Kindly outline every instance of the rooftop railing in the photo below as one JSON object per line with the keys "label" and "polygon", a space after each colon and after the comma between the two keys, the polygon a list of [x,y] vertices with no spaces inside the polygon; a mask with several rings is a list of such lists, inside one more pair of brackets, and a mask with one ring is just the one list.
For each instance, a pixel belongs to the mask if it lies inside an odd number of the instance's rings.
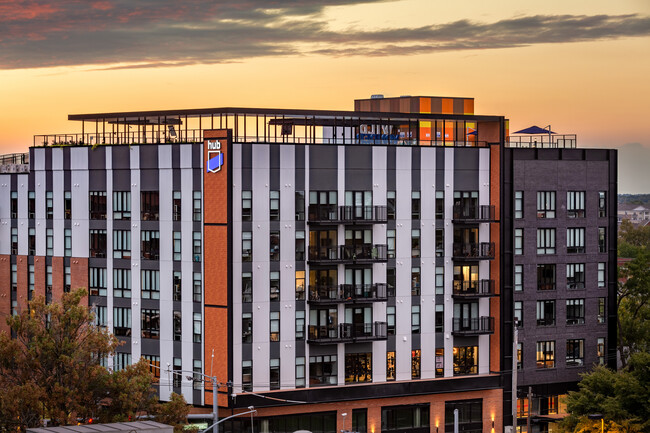
{"label": "rooftop railing", "polygon": [[577,148],[577,138],[576,134],[549,134],[542,134],[540,135],[523,135],[509,136],[506,140],[506,147],[519,148]]}
{"label": "rooftop railing", "polygon": [[0,165],[17,164],[29,164],[29,153],[14,153],[10,154],[0,155]]}

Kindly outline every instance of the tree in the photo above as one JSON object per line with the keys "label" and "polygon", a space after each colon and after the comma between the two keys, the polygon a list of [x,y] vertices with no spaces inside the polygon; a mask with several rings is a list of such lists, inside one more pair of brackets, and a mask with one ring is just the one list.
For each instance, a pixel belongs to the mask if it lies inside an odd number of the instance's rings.
{"label": "tree", "polygon": [[650,226],[643,226],[637,227],[628,220],[623,220],[619,228],[618,233],[619,240],[618,245],[618,257],[635,258],[639,254],[645,252],[650,254]]}
{"label": "tree", "polygon": [[15,337],[0,332],[0,422],[0,430],[14,431],[20,428],[40,426],[43,419],[48,418],[53,425],[65,425],[85,422],[91,418],[101,422],[123,421],[138,414],[169,410],[163,405],[159,405],[152,385],[153,377],[148,364],[143,360],[120,371],[112,372],[102,366],[102,362],[118,348],[118,341],[108,330],[94,325],[94,315],[80,301],[88,294],[84,288],[71,293],[64,293],[60,302],[46,304],[44,297],[39,297],[28,303],[28,307],[18,315],[9,317],[7,321]]}
{"label": "tree", "polygon": [[157,412],[156,421],[165,424],[174,426],[175,433],[179,433],[183,431],[184,426],[187,422],[187,416],[191,408],[187,404],[183,396],[175,393],[172,393],[170,397],[170,401],[164,404],[160,405],[156,411]]}
{"label": "tree", "polygon": [[641,351],[650,352],[650,254],[642,252],[629,263],[622,276],[627,278],[626,282],[619,286],[617,303],[618,315],[618,350],[621,357],[622,366],[625,366],[630,354]]}
{"label": "tree", "polygon": [[582,431],[587,432],[591,431],[589,426],[593,426],[586,417],[591,414],[602,414],[606,424],[611,423],[613,431],[650,433],[650,427],[650,374],[650,353],[640,352],[632,355],[626,368],[616,372],[603,367],[597,367],[593,372],[584,374],[578,385],[580,390],[569,392],[566,401],[567,409],[570,414],[562,423],[563,430],[575,432]]}

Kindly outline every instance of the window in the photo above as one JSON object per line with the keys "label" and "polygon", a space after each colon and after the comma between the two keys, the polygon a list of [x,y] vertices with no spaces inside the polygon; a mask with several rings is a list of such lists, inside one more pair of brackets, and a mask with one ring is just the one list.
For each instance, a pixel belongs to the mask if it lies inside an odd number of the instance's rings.
{"label": "window", "polygon": [[415,296],[419,296],[420,294],[420,268],[418,267],[414,267],[412,268],[411,289],[411,294]]}
{"label": "window", "polygon": [[244,272],[242,275],[242,303],[248,303],[252,302],[252,273],[248,272]]}
{"label": "window", "polygon": [[[35,228],[29,228],[28,231],[28,254],[31,255],[35,255],[36,253],[36,241]],[[105,245],[104,247],[104,255],[105,253]]]}
{"label": "window", "polygon": [[444,239],[444,229],[438,228],[437,228],[435,232],[435,245],[436,257],[443,257],[444,255],[444,248],[445,244]]}
{"label": "window", "polygon": [[444,219],[444,191],[436,191],[435,210],[435,218],[438,219]]}
{"label": "window", "polygon": [[386,381],[392,381],[396,380],[396,364],[395,351],[388,351],[386,361]]}
{"label": "window", "polygon": [[514,217],[515,219],[519,219],[523,218],[523,191],[515,191],[514,200]]}
{"label": "window", "polygon": [[181,232],[179,231],[174,231],[173,234],[173,260],[176,261],[180,261],[182,258],[182,245]]}
{"label": "window", "polygon": [[46,269],[46,279],[45,283],[46,287],[45,286],[46,296],[46,303],[49,303],[48,304],[52,302],[52,266],[47,264]]}
{"label": "window", "polygon": [[416,349],[412,350],[411,371],[411,375],[412,379],[420,379],[421,375],[421,349]]}
{"label": "window", "polygon": [[301,230],[297,230],[295,233],[295,249],[296,253],[295,258],[296,261],[305,261],[305,231]]}
{"label": "window", "polygon": [[54,240],[53,229],[49,228],[47,229],[46,230],[46,255],[49,256],[53,256],[53,246]]}
{"label": "window", "polygon": [[252,221],[252,191],[242,191],[242,221]]}
{"label": "window", "polygon": [[118,297],[131,298],[131,269],[119,269],[115,268],[113,271],[113,296]]}
{"label": "window", "polygon": [[270,261],[280,261],[280,231],[270,231]]}
{"label": "window", "polygon": [[515,323],[518,327],[522,327],[524,323],[523,320],[524,319],[523,314],[523,302],[521,301],[514,301],[514,317]]}
{"label": "window", "polygon": [[252,343],[252,313],[242,313],[242,343]]}
{"label": "window", "polygon": [[555,290],[556,286],[556,264],[537,264],[537,290]]}
{"label": "window", "polygon": [[72,253],[72,243],[71,239],[72,237],[72,233],[71,229],[66,228],[65,230],[64,228],[64,256],[67,257],[71,257]]}
{"label": "window", "polygon": [[131,191],[113,191],[113,220],[131,220]]}
{"label": "window", "polygon": [[270,312],[270,342],[276,342],[280,341],[280,312]]}
{"label": "window", "polygon": [[253,391],[253,381],[252,383],[253,378],[252,361],[242,361],[242,391]]}
{"label": "window", "polygon": [[514,268],[514,291],[523,291],[523,265],[515,265]]}
{"label": "window", "polygon": [[141,233],[141,255],[142,259],[155,260],[159,260],[159,237],[160,239],[159,231],[153,231],[143,230]]}
{"label": "window", "polygon": [[537,218],[555,218],[555,205],[556,201],[555,196],[555,191],[537,191]]}
{"label": "window", "polygon": [[70,266],[64,266],[64,292],[68,294],[71,290],[71,270]]}
{"label": "window", "polygon": [[295,271],[295,286],[296,300],[305,300],[305,271]]}
{"label": "window", "polygon": [[537,348],[536,357],[536,362],[537,368],[555,368],[555,341],[540,341],[536,343]]}
{"label": "window", "polygon": [[598,265],[598,287],[605,287],[606,285],[606,264],[603,262],[599,262]]}
{"label": "window", "polygon": [[435,377],[444,377],[444,348],[436,348],[435,353]]}
{"label": "window", "polygon": [[444,304],[436,304],[435,307],[435,332],[444,332]]}
{"label": "window", "polygon": [[604,227],[599,227],[598,230],[598,252],[601,253],[606,253],[607,251],[606,232],[606,228]]}
{"label": "window", "polygon": [[280,273],[276,271],[272,271],[270,274],[270,301],[279,301],[280,295]]}
{"label": "window", "polygon": [[523,253],[523,229],[521,228],[516,228],[514,231],[514,254],[517,255],[522,255]]}
{"label": "window", "polygon": [[182,339],[182,312],[180,311],[173,311],[173,340],[176,341],[181,341]]}
{"label": "window", "polygon": [[280,220],[280,191],[270,191],[269,195],[270,199],[270,210],[269,219],[273,221],[274,220]]}
{"label": "window", "polygon": [[94,308],[95,320],[95,325],[99,327],[106,327],[107,325],[107,307],[105,306],[95,306]]}
{"label": "window", "polygon": [[269,372],[270,388],[271,390],[280,389],[280,358],[270,358],[270,368]]}
{"label": "window", "polygon": [[412,312],[411,315],[411,332],[414,333],[419,334],[420,332],[420,307],[419,305],[415,305],[411,307]]}
{"label": "window", "polygon": [[18,217],[18,194],[16,191],[12,191],[11,194],[11,218],[13,219],[17,219]]}
{"label": "window", "polygon": [[411,210],[412,214],[411,216],[413,220],[419,220],[420,218],[421,207],[420,202],[420,192],[418,191],[413,191],[412,193],[411,206]]}
{"label": "window", "polygon": [[193,313],[193,342],[196,343],[201,343],[202,337],[202,320],[201,313]]}
{"label": "window", "polygon": [[305,191],[295,191],[295,221],[305,221]]}
{"label": "window", "polygon": [[252,261],[252,232],[248,231],[242,231],[242,262],[248,262]]}
{"label": "window", "polygon": [[454,410],[458,408],[458,431],[472,433],[482,432],[484,426],[483,401],[479,399],[472,400],[450,401],[445,402],[445,433],[449,433],[454,432]]}
{"label": "window", "polygon": [[555,233],[556,235],[555,228],[537,228],[537,254],[555,254]]}
{"label": "window", "polygon": [[537,302],[537,326],[551,326],[555,325],[555,300],[542,300]]}
{"label": "window", "polygon": [[585,248],[584,238],[585,229],[583,228],[567,228],[567,253],[585,253]]}
{"label": "window", "polygon": [[516,355],[517,359],[517,367],[518,371],[523,369],[523,343],[519,342],[517,344],[517,351]]}
{"label": "window", "polygon": [[295,384],[296,388],[300,388],[305,386],[305,357],[296,357],[295,364],[295,376],[296,380]]}
{"label": "window", "polygon": [[387,233],[387,258],[392,259],[390,258],[395,258],[396,238],[396,230],[392,229],[388,229],[386,233]]}
{"label": "window", "polygon": [[182,221],[182,206],[181,191],[173,191],[172,212],[172,221]]}
{"label": "window", "polygon": [[355,383],[372,382],[372,353],[349,353],[345,355],[345,383]]}
{"label": "window", "polygon": [[90,229],[90,257],[101,258],[106,258],[106,229]]}
{"label": "window", "polygon": [[606,323],[606,298],[602,297],[598,297],[598,310],[597,323],[601,324]]}
{"label": "window", "polygon": [[31,190],[28,194],[28,218],[30,219],[34,219],[35,217],[35,192]]}
{"label": "window", "polygon": [[64,219],[71,219],[72,207],[71,202],[72,200],[70,191],[65,191],[64,194]]}
{"label": "window", "polygon": [[159,339],[160,331],[160,314],[159,310],[155,309],[142,309],[141,315],[142,319],[142,338]]}
{"label": "window", "polygon": [[396,210],[396,192],[394,191],[387,191],[387,216],[388,220],[395,220]]}
{"label": "window", "polygon": [[444,267],[442,266],[436,266],[435,271],[435,293],[436,295],[440,295],[444,294]]}
{"label": "window", "polygon": [[17,255],[18,253],[18,229],[14,227],[14,228],[11,229],[11,254],[13,255]]}
{"label": "window", "polygon": [[396,327],[396,311],[394,306],[388,306],[386,311],[387,317],[387,335],[395,335]]}
{"label": "window", "polygon": [[89,207],[91,220],[101,220],[106,219],[107,204],[106,195],[106,191],[90,191],[89,194],[90,202]]}
{"label": "window", "polygon": [[193,221],[201,221],[201,192],[199,191],[193,191]]}
{"label": "window", "polygon": [[[420,431],[429,430],[429,404],[424,405],[418,405],[382,407],[381,412],[381,432],[387,432]],[[378,427],[376,431],[380,431]]]}
{"label": "window", "polygon": [[607,203],[606,196],[606,192],[605,191],[601,191],[597,194],[599,194],[598,205],[598,217],[606,217],[607,215],[606,205]]}
{"label": "window", "polygon": [[95,268],[91,267],[89,270],[89,294],[92,296],[107,296],[106,269],[107,268]]}
{"label": "window", "polygon": [[304,340],[305,334],[305,310],[297,310],[295,314],[295,340]]}
{"label": "window", "polygon": [[182,384],[183,373],[182,372],[182,359],[180,358],[173,358],[173,387],[178,388],[180,388]]}
{"label": "window", "polygon": [[46,194],[46,219],[53,219],[53,192],[51,191],[47,191]]}
{"label": "window", "polygon": [[391,296],[394,297],[395,295],[396,279],[396,271],[394,267],[389,267],[386,272],[387,294],[387,296]]}
{"label": "window", "polygon": [[157,270],[141,270],[141,295],[143,299],[153,299],[155,300],[160,299],[160,289],[159,278],[160,272]]}
{"label": "window", "polygon": [[412,252],[412,258],[416,258],[420,257],[420,230],[418,229],[413,229],[412,232],[412,240],[411,244]]}
{"label": "window", "polygon": [[131,354],[129,353],[121,353],[119,352],[114,354],[114,371],[117,371],[124,370],[127,366],[131,365]]}
{"label": "window", "polygon": [[113,258],[127,259],[131,258],[131,230],[113,230]]}
{"label": "window", "polygon": [[478,346],[469,346],[465,347],[453,347],[453,355],[454,375],[478,374]]}
{"label": "window", "polygon": [[309,361],[310,385],[337,385],[337,355],[325,355],[323,356],[310,356]]}
{"label": "window", "polygon": [[125,307],[113,307],[113,322],[114,328],[113,333],[117,336],[127,336],[127,337],[131,335],[131,308]]}
{"label": "window", "polygon": [[558,410],[559,396],[557,395],[553,395],[549,396],[544,396],[539,398],[539,415],[549,415],[558,414]]}
{"label": "window", "polygon": [[578,264],[566,264],[567,276],[567,289],[581,289],[585,288],[585,264],[582,263]]}
{"label": "window", "polygon": [[147,191],[145,192],[141,192],[141,219],[144,221],[159,221],[159,195],[158,191]]}
{"label": "window", "polygon": [[566,299],[566,324],[568,325],[585,324],[585,314],[584,299]]}
{"label": "window", "polygon": [[202,284],[201,273],[199,272],[194,272],[193,275],[193,302],[201,302],[202,300]]}
{"label": "window", "polygon": [[568,339],[566,343],[566,366],[580,366],[584,365],[584,339]]}
{"label": "window", "polygon": [[585,191],[567,191],[567,218],[581,218],[585,217]]}
{"label": "window", "polygon": [[193,261],[196,262],[200,262],[201,260],[202,249],[201,242],[201,232],[197,231],[193,231]]}
{"label": "window", "polygon": [[35,266],[33,265],[28,265],[28,300],[33,300],[33,295],[35,288]]}
{"label": "window", "polygon": [[605,338],[598,338],[597,341],[597,352],[598,364],[601,365],[605,365]]}
{"label": "window", "polygon": [[201,376],[202,370],[202,361],[200,360],[194,359],[193,362],[193,389],[197,390],[201,390],[202,389],[203,381],[202,374]]}

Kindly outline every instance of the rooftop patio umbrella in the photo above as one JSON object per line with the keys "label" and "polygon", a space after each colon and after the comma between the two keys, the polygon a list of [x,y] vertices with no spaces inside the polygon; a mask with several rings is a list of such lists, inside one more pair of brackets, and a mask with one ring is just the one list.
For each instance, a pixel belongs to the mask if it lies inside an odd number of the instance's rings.
{"label": "rooftop patio umbrella", "polygon": [[554,134],[556,133],[550,130],[550,126],[549,124],[548,129],[537,127],[539,126],[533,126],[514,132],[514,134],[532,134],[530,135],[539,134]]}

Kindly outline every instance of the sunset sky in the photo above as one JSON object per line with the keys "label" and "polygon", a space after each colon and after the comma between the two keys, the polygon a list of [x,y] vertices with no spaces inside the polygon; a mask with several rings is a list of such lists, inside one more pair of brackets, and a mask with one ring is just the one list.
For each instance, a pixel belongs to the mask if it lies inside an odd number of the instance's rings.
{"label": "sunset sky", "polygon": [[120,111],[215,107],[261,107],[353,110],[353,100],[379,92],[387,96],[414,95],[475,97],[475,113],[508,116],[512,131],[532,125],[551,126],[555,132],[577,134],[579,147],[619,147],[620,193],[650,193],[650,0],[636,0],[454,1],[418,0],[385,1],[335,0],[100,0],[96,1],[72,0],[0,0],[0,153],[25,152],[35,134],[78,132],[81,124],[67,121],[67,114]]}

